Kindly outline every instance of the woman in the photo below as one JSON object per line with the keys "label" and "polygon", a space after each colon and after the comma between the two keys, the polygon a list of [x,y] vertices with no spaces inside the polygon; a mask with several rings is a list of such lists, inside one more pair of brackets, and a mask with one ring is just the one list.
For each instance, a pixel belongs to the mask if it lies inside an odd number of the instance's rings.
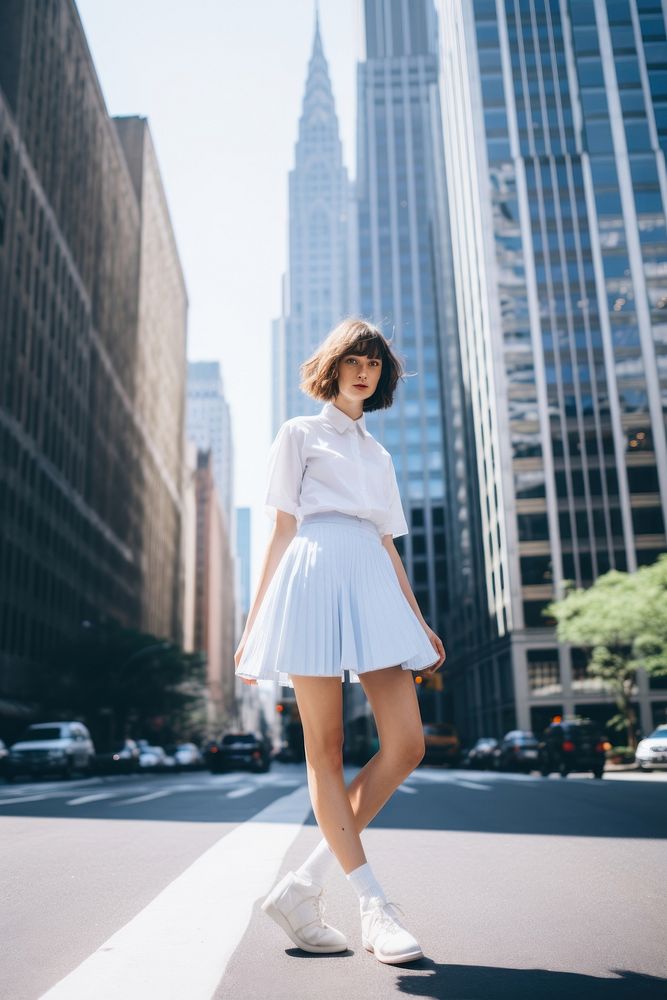
{"label": "woman", "polygon": [[[402,923],[367,862],[359,835],[424,756],[424,739],[412,672],[433,673],[446,660],[443,644],[422,616],[392,538],[408,533],[391,455],[365,428],[364,412],[390,408],[402,367],[381,332],[365,321],[350,319],[340,324],[301,368],[303,391],[325,404],[317,416],[291,418],[281,425],[270,451],[265,507],[276,512],[275,525],[265,556],[260,581],[235,658],[236,672],[248,684],[279,675],[279,683],[293,687],[304,733],[308,783],[313,810],[324,838],[296,872],[287,872],[261,906],[299,947],[309,952],[338,952],[348,948],[344,934],[324,922],[323,880],[329,863],[335,856],[359,897],[363,945],[382,962],[397,964],[422,958],[422,948]],[[342,764],[342,679],[347,668],[351,682],[360,682],[374,713],[381,749],[345,788]]]}

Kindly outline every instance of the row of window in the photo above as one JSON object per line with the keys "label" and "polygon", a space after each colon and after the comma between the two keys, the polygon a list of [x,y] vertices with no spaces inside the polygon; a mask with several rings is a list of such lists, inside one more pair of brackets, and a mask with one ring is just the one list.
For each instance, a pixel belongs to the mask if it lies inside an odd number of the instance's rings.
{"label": "row of window", "polygon": [[[567,542],[573,538],[573,530],[579,542],[588,540],[592,531],[592,541],[606,539],[608,530],[614,538],[619,539],[623,537],[623,527],[620,508],[611,506],[608,510],[592,509],[592,525],[589,521],[587,511],[559,511],[559,530],[561,542]],[[633,530],[636,535],[659,535],[665,533],[665,529],[662,508],[657,506],[635,507],[631,508]],[[522,513],[517,515],[519,542],[549,541],[548,519],[546,513]]]}

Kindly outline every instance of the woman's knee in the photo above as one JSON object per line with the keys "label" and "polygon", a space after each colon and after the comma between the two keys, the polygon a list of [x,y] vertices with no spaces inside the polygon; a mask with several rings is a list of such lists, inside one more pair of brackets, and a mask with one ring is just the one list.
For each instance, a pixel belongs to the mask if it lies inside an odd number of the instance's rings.
{"label": "woman's knee", "polygon": [[407,732],[392,734],[391,738],[382,742],[382,750],[391,756],[398,766],[411,771],[422,761],[425,754],[425,744],[423,731],[421,727]]}
{"label": "woman's knee", "polygon": [[343,764],[343,731],[336,731],[324,736],[320,735],[314,738],[306,739],[306,756],[308,763],[316,773],[336,773],[342,770]]}

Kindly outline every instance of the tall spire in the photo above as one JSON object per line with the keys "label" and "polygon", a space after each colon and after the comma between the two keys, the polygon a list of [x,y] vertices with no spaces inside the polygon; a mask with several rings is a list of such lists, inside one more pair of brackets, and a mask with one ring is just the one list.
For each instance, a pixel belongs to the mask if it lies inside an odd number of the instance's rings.
{"label": "tall spire", "polygon": [[315,121],[320,122],[325,119],[330,130],[338,137],[338,126],[328,65],[324,53],[320,28],[319,5],[316,1],[315,12],[315,28],[303,101],[302,112],[300,123],[300,133],[302,137],[309,124]]}
{"label": "tall spire", "polygon": [[311,58],[316,54],[323,56],[323,50],[320,27],[319,10],[319,5],[316,3],[315,20],[315,31],[313,43],[313,52]]}
{"label": "tall spire", "polygon": [[327,334],[351,309],[348,215],[350,211],[351,191],[344,163],[332,87],[321,38],[319,7],[314,4],[314,29],[294,156],[294,166],[289,175],[289,262],[284,305],[286,312],[276,330],[276,356],[284,359],[284,365],[280,370],[274,413],[281,414],[283,419],[304,413],[304,408],[313,413],[317,412],[314,401],[305,400],[298,379],[298,362],[311,355]]}

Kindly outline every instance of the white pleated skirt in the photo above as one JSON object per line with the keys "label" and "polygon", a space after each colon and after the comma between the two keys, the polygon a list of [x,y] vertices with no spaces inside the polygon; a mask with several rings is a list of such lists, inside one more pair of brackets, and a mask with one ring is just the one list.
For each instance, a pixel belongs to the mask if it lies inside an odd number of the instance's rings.
{"label": "white pleated skirt", "polygon": [[289,674],[343,678],[346,669],[351,682],[359,682],[359,674],[396,665],[406,670],[419,670],[438,662],[438,655],[402,591],[392,562],[374,522],[338,511],[306,515],[282,557],[262,601],[235,672],[237,676],[258,681],[279,679],[279,684],[294,688]]}

